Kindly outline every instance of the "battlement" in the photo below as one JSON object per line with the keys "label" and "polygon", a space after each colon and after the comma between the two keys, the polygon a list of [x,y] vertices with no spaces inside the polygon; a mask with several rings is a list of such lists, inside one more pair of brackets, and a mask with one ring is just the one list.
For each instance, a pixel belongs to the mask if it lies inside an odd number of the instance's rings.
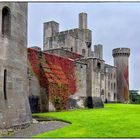
{"label": "battlement", "polygon": [[80,30],[77,28],[74,29],[72,29],[59,32],[56,33],[55,36],[68,35],[66,34],[74,35],[72,36],[76,37],[76,34],[74,34]]}
{"label": "battlement", "polygon": [[47,22],[42,23],[47,26],[52,26],[53,25],[60,26],[58,25],[60,24],[55,21],[51,21]]}
{"label": "battlement", "polygon": [[55,54],[63,57],[73,59],[74,60],[82,58],[83,56],[77,53],[72,52],[67,49],[63,48],[64,49],[60,48],[55,49],[47,50],[46,50],[42,52],[47,52],[51,54]]}
{"label": "battlement", "polygon": [[39,51],[41,51],[41,48],[37,46],[31,46],[33,47],[29,47],[35,49]]}
{"label": "battlement", "polygon": [[59,32],[56,33],[53,37],[63,36],[64,35],[70,35],[75,38],[82,40],[86,40],[86,42],[91,42],[92,38],[91,37],[91,30],[87,29],[84,29],[82,30],[78,28],[74,28],[74,29],[67,30]]}
{"label": "battlement", "polygon": [[130,49],[128,48],[115,48],[117,49],[113,49],[112,53],[113,57],[120,56],[125,56],[129,57],[130,55]]}

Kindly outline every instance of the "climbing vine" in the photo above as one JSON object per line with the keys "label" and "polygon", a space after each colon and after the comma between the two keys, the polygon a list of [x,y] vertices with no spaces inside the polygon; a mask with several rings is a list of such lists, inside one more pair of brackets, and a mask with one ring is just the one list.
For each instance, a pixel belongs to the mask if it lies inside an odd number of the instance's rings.
{"label": "climbing vine", "polygon": [[28,58],[30,65],[29,64],[30,67],[37,77],[39,81],[41,86],[47,88],[47,90],[49,94],[49,101],[51,101],[57,110],[62,110],[67,109],[68,101],[69,96],[74,94],[76,91],[76,85],[75,66],[75,61],[71,59],[65,58],[55,55],[50,54],[46,52],[44,53],[42,53],[33,48],[28,48]]}

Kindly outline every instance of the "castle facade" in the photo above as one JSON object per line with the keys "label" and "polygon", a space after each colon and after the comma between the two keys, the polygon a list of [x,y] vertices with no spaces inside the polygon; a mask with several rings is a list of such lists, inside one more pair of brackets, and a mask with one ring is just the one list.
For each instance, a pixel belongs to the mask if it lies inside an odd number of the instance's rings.
{"label": "castle facade", "polygon": [[[117,93],[119,91],[117,79],[118,76],[118,68],[116,65],[116,59],[122,56],[122,60],[128,59],[128,55],[124,58],[125,55],[120,51],[120,56],[116,58],[116,56],[113,49],[113,54],[115,62],[115,67],[105,63],[105,60],[103,60],[103,46],[100,44],[94,45],[94,51],[92,51],[92,30],[88,29],[87,22],[87,13],[79,13],[79,28],[76,28],[64,31],[59,31],[59,24],[55,21],[45,22],[44,25],[43,50],[36,46],[28,48],[29,72],[31,76],[29,81],[30,89],[29,93],[31,108],[33,108],[33,112],[58,110],[89,107],[90,108],[99,107],[103,107],[103,102],[118,102],[116,101],[124,102],[128,101],[128,86],[125,87],[125,97],[124,99],[124,90],[121,86],[122,92]],[[121,48],[124,52],[128,53],[129,49]],[[119,48],[115,50],[120,50]],[[121,64],[118,60],[117,62]],[[119,99],[121,95],[121,100]],[[120,72],[122,71],[120,68]],[[121,80],[123,83],[125,82]],[[123,77],[123,75],[120,76]]]}
{"label": "castle facade", "polygon": [[103,58],[103,45],[100,44],[94,45],[94,50],[92,50],[92,31],[88,29],[87,20],[87,13],[79,13],[79,28],[75,28],[67,31],[59,31],[59,23],[52,21],[44,23],[43,50],[36,46],[27,48],[27,3],[13,2],[2,2],[0,5],[0,128],[7,128],[20,125],[30,124],[32,121],[31,112],[41,112],[72,109],[79,108],[88,108],[103,107],[105,102],[129,102],[129,62],[130,48],[118,48],[113,50],[114,66],[107,64]]}

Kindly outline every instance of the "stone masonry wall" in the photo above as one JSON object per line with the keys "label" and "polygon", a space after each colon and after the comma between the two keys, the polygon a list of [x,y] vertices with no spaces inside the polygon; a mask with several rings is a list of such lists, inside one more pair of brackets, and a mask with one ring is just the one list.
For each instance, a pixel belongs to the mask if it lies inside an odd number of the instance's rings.
{"label": "stone masonry wall", "polygon": [[105,67],[106,71],[106,90],[105,97],[106,95],[105,99],[106,98],[108,102],[113,102],[117,101],[117,81],[116,76],[117,78],[117,74],[116,71],[117,73],[117,68],[113,66],[107,65],[106,63]]}
{"label": "stone masonry wall", "polygon": [[[6,3],[0,3],[0,56],[0,107],[0,128],[5,128],[12,127],[12,126],[25,124],[31,122],[31,114],[27,93],[28,95],[28,90],[27,69],[27,3],[22,3],[8,2]],[[4,6],[8,7],[10,15],[9,22],[10,26],[10,32],[7,36],[7,34],[3,34],[2,29],[2,10]],[[6,24],[7,28],[9,27]]]}
{"label": "stone masonry wall", "polygon": [[92,36],[91,29],[90,31],[87,27],[87,14],[85,13],[80,13],[79,16],[79,28],[76,28],[64,31],[59,32],[59,23],[55,22],[56,21],[45,22],[44,25],[44,30],[43,43],[44,41],[43,48],[44,50],[48,50],[52,49],[63,48],[68,50],[82,55],[86,57],[91,56],[92,54],[91,50]]}

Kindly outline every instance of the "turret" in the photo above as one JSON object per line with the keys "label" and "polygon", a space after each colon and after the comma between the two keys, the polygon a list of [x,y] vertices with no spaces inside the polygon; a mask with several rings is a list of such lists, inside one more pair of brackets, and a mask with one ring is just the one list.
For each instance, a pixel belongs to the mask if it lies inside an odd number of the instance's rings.
{"label": "turret", "polygon": [[[43,45],[44,51],[46,49],[50,49],[48,48],[48,44],[46,43],[48,43],[48,39],[51,41],[49,42],[53,41],[49,38],[55,36],[57,32],[58,34],[59,30],[59,23],[58,23],[54,21],[49,21],[51,22],[45,22],[43,27],[44,27],[43,43]],[[49,46],[51,46],[50,43]]]}
{"label": "turret", "polygon": [[87,13],[80,13],[79,16],[79,28],[82,29],[87,29]]}
{"label": "turret", "polygon": [[100,44],[96,45],[94,45],[94,53],[95,57],[102,59],[103,59],[103,46]]}
{"label": "turret", "polygon": [[114,66],[118,67],[117,68],[117,101],[120,102],[127,103],[129,100],[129,63],[130,49],[128,48],[115,48],[117,49],[113,49],[113,50],[112,54],[113,52],[114,62]]}

